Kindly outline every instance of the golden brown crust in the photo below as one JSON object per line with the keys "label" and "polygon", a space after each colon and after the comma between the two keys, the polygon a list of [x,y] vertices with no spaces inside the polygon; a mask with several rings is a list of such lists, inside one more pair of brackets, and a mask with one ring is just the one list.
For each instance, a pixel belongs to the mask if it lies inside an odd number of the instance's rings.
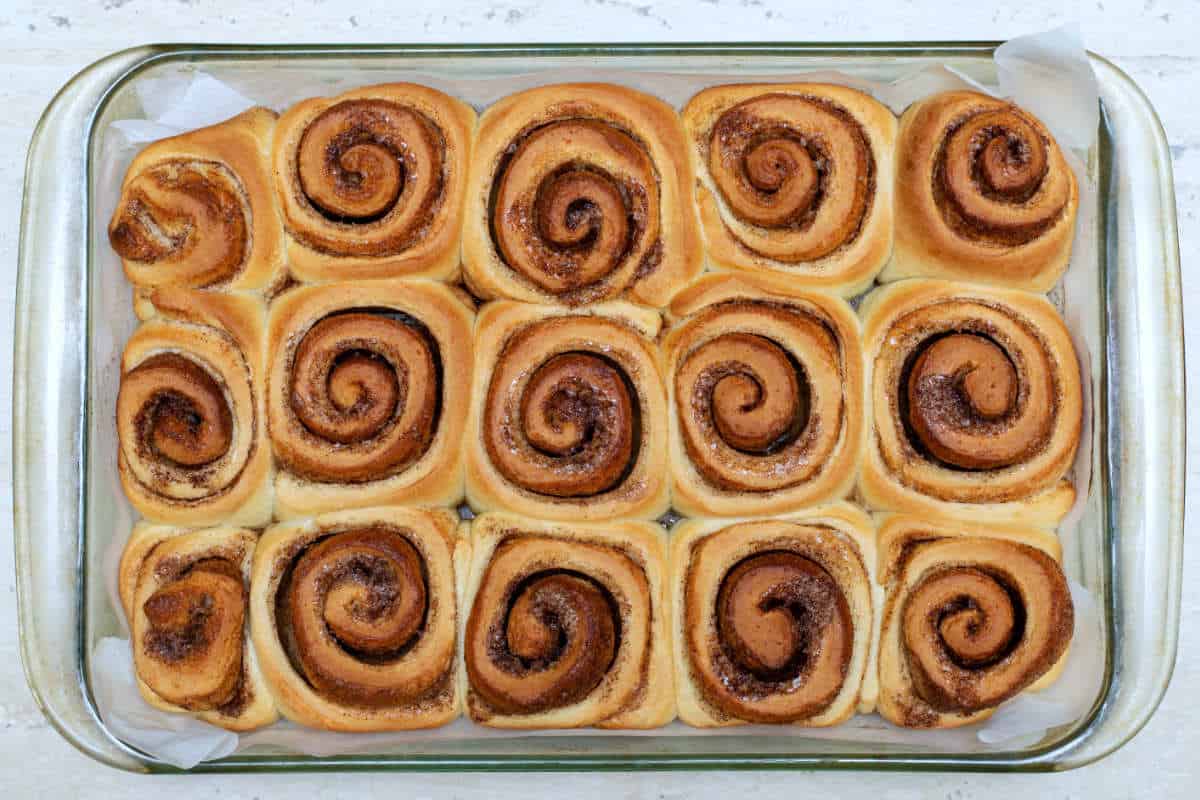
{"label": "golden brown crust", "polygon": [[489,727],[530,729],[583,727],[652,728],[667,724],[675,713],[669,638],[670,601],[664,591],[666,579],[665,534],[658,526],[644,522],[616,522],[603,525],[540,522],[504,513],[488,513],[472,521],[472,555],[464,608],[469,609],[463,647],[468,678],[467,710],[473,720]]}
{"label": "golden brown crust", "polygon": [[369,285],[338,283],[292,289],[272,302],[269,320],[270,373],[266,393],[271,438],[279,464],[276,517],[281,519],[344,508],[403,502],[451,506],[463,498],[461,442],[471,388],[473,312],[454,291],[442,284],[416,279],[376,282]]}
{"label": "golden brown crust", "polygon": [[876,692],[874,646],[880,600],[874,577],[876,556],[874,530],[868,515],[848,503],[838,503],[771,519],[686,520],[672,531],[670,552],[674,647],[680,720],[698,727],[723,727],[751,722],[827,726],[873,710]]}
{"label": "golden brown crust", "polygon": [[[457,521],[451,511],[379,507],[327,514],[307,520],[278,524],[267,529],[254,555],[250,608],[254,643],[266,681],[283,715],[294,722],[320,729],[359,732],[432,728],[451,722],[461,712],[458,643],[459,606]],[[397,634],[403,642],[385,641],[403,627],[396,619],[407,614],[416,622]],[[424,614],[412,615],[411,603],[424,604]]]}
{"label": "golden brown crust", "polygon": [[1053,286],[1068,266],[1079,200],[1076,176],[1050,133],[1040,121],[1014,104],[971,91],[954,91],[934,95],[911,105],[901,117],[897,151],[896,184],[896,238],[893,259],[880,277],[884,282],[914,276],[966,280],[1044,292]]}
{"label": "golden brown crust", "polygon": [[265,313],[261,301],[247,294],[224,294],[177,288],[153,290],[148,303],[156,315],[138,328],[125,346],[116,415],[119,448],[118,467],[122,485],[133,506],[149,520],[180,525],[210,525],[220,523],[261,525],[270,519],[272,462],[266,431],[263,382]]}
{"label": "golden brown crust", "polygon": [[269,151],[276,115],[266,108],[253,108],[225,122],[151,143],[135,157],[123,180],[121,196],[109,226],[109,241],[122,259],[127,279],[136,286],[149,289],[166,286],[239,290],[268,288],[282,279],[284,264],[283,229],[270,180]]}
{"label": "golden brown crust", "polygon": [[463,231],[463,258],[466,281],[480,297],[556,302],[577,305],[623,296],[642,304],[661,306],[701,269],[700,243],[690,194],[692,178],[679,119],[667,103],[640,92],[611,84],[564,84],[535,88],[502,98],[482,115],[471,172]]}
{"label": "golden brown crust", "polygon": [[897,725],[919,728],[950,728],[985,720],[999,705],[1022,691],[1044,688],[1055,680],[1063,668],[1074,627],[1073,607],[1067,582],[1060,565],[1062,548],[1054,534],[1022,526],[938,522],[901,515],[883,516],[879,536],[879,582],[887,589],[879,646],[879,713]]}
{"label": "golden brown crust", "polygon": [[662,347],[671,423],[670,449],[674,507],[686,515],[739,515],[783,512],[844,496],[854,484],[861,458],[864,426],[864,391],[859,323],[847,303],[829,295],[795,289],[781,275],[707,275],[677,296],[670,309],[673,322]]}
{"label": "golden brown crust", "polygon": [[897,124],[892,112],[868,95],[851,88],[827,84],[786,83],[714,86],[691,98],[682,114],[697,180],[696,195],[709,261],[717,268],[765,274],[784,274],[797,286],[853,295],[867,288],[891,254],[893,234],[892,212],[893,156]]}
{"label": "golden brown crust", "polygon": [[[943,281],[909,280],[877,289],[861,305],[870,426],[859,486],[867,505],[876,508],[984,521],[1025,521],[1043,525],[1055,525],[1069,509],[1076,493],[1064,477],[1073,464],[1082,425],[1082,389],[1078,362],[1066,326],[1051,304],[1042,297],[1023,292]],[[992,391],[1007,379],[1013,391],[998,398]],[[988,381],[972,382],[986,372]]]}
{"label": "golden brown crust", "polygon": [[251,562],[257,536],[252,530],[233,528],[198,530],[138,523],[122,555],[118,575],[118,589],[129,626],[139,691],[147,702],[161,710],[191,715],[231,731],[248,731],[273,723],[278,717],[273,698],[266,687],[251,643],[247,606]]}
{"label": "golden brown crust", "polygon": [[585,311],[504,301],[487,305],[479,316],[476,332],[476,377],[466,441],[467,499],[475,510],[508,510],[547,519],[598,521],[630,518],[654,519],[668,508],[667,433],[665,395],[654,341],[661,321],[656,313],[621,302],[597,305]]}
{"label": "golden brown crust", "polygon": [[312,98],[296,104],[280,117],[272,149],[275,185],[289,236],[288,255],[291,273],[300,281],[315,281],[418,276],[452,279],[458,272],[461,213],[476,116],[469,106],[436,90],[415,84],[393,83],[355,89],[332,98]]}

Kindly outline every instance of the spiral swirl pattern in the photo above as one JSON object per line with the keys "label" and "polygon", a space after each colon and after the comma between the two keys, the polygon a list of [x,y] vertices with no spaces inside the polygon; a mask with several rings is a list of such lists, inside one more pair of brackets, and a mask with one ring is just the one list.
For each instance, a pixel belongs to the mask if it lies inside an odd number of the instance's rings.
{"label": "spiral swirl pattern", "polygon": [[512,337],[501,352],[491,377],[483,410],[481,435],[490,461],[506,481],[522,490],[553,498],[588,498],[617,490],[633,469],[641,452],[642,397],[617,343],[630,334],[619,323],[601,319],[554,317],[530,324]]}
{"label": "spiral swirl pattern", "polygon": [[333,104],[310,121],[299,141],[295,169],[303,195],[325,223],[293,230],[293,235],[315,249],[343,255],[389,255],[405,250],[422,232],[441,197],[444,167],[442,135],[431,120],[411,108],[381,100],[358,99]]}
{"label": "spiral swirl pattern", "polygon": [[286,387],[272,385],[272,416],[281,423],[271,430],[277,454],[290,471],[316,481],[362,482],[382,478],[402,471],[425,453],[438,425],[441,390],[441,365],[437,346],[421,323],[403,315],[365,310],[350,310],[320,319],[303,334],[293,352]]}
{"label": "spiral swirl pattern", "polygon": [[523,137],[494,179],[497,189],[490,214],[495,246],[509,267],[546,294],[570,305],[614,295],[630,284],[639,272],[650,268],[659,234],[659,183],[655,167],[641,144],[628,133],[606,122],[592,119],[570,119],[541,126]]}
{"label": "spiral swirl pattern", "polygon": [[130,280],[142,286],[172,285],[190,287],[203,287],[227,282],[242,269],[250,249],[252,233],[251,213],[245,191],[237,177],[225,166],[215,162],[192,160],[171,160],[156,165],[139,173],[126,184],[121,201],[109,226],[109,239],[113,248],[126,262]]}
{"label": "spiral swirl pattern", "polygon": [[413,701],[438,686],[446,674],[449,652],[442,646],[421,659],[405,658],[424,630],[430,601],[423,556],[401,531],[381,526],[349,530],[326,537],[302,551],[280,588],[277,606],[289,653],[313,689],[323,697],[353,706],[378,707]]}
{"label": "spiral swirl pattern", "polygon": [[[1063,322],[1044,299],[1020,293],[932,281],[909,281],[868,301],[866,342],[873,362],[872,397],[876,442],[863,474],[867,498],[885,508],[910,508],[922,497],[945,503],[972,504],[1029,503],[1031,498],[1056,486],[1073,462],[1082,420],[1079,366]],[[1045,513],[1058,514],[1063,501],[1050,498]],[[1036,502],[1026,510],[1042,513]]]}
{"label": "spiral swirl pattern", "polygon": [[617,548],[516,533],[500,543],[490,559],[475,596],[466,631],[466,666],[471,688],[492,714],[527,716],[564,709],[587,701],[597,703],[582,725],[598,723],[629,703],[643,678],[642,671],[648,659],[651,604],[649,584],[642,568]]}
{"label": "spiral swirl pattern", "polygon": [[935,197],[942,200],[941,209],[946,223],[961,235],[1010,246],[1024,244],[1047,230],[1065,210],[1071,196],[1071,183],[1060,173],[1050,175],[1050,149],[1056,146],[1040,124],[1013,105],[992,110],[977,110],[948,129],[935,166]]}
{"label": "spiral swirl pattern", "polygon": [[881,646],[881,678],[890,701],[881,709],[890,720],[913,727],[952,726],[973,722],[1029,687],[1058,663],[1069,645],[1074,625],[1074,614],[1069,589],[1060,564],[1049,552],[1014,538],[990,538],[963,530],[939,539],[938,530],[902,519],[891,524],[912,530],[906,551],[897,546],[901,561],[889,591],[889,609]]}
{"label": "spiral swirl pattern", "polygon": [[[843,377],[841,345],[819,319],[786,307],[763,303],[733,301],[716,307],[692,323],[700,331],[708,318],[719,319],[723,329],[732,331],[701,342],[683,356],[675,375],[676,411],[690,461],[711,485],[727,490],[765,492],[805,483],[822,470],[844,434],[845,405],[841,386]],[[770,335],[778,330],[786,335],[776,339]]]}
{"label": "spiral swirl pattern", "polygon": [[150,297],[158,318],[141,326],[126,345],[116,403],[116,417],[121,483],[134,506],[147,518],[174,524],[210,525],[229,520],[245,524],[261,524],[271,515],[265,492],[270,463],[261,410],[261,304],[251,299],[195,290],[159,288]]}
{"label": "spiral swirl pattern", "polygon": [[1076,176],[1050,132],[1038,119],[1016,105],[973,92],[945,92],[913,104],[901,120],[898,150],[907,155],[896,162],[896,255],[882,277],[886,280],[907,277],[942,277],[970,280],[1044,292],[1053,286],[1069,262],[1079,198]]}
{"label": "spiral swirl pattern", "polygon": [[872,597],[865,542],[871,541],[864,518],[850,513],[844,518],[739,523],[707,534],[698,526],[684,527],[674,551],[684,558],[676,565],[682,586],[683,612],[680,633],[696,697],[704,703],[696,710],[685,700],[680,713],[690,724],[707,725],[739,722],[833,724],[853,713],[861,690],[872,629]]}
{"label": "spiral swirl pattern", "polygon": [[728,108],[713,124],[708,145],[708,170],[731,215],[745,223],[768,231],[739,230],[744,246],[758,254],[786,263],[816,261],[853,241],[861,229],[874,196],[875,168],[873,153],[861,124],[847,110],[825,98],[784,94],[764,94]]}

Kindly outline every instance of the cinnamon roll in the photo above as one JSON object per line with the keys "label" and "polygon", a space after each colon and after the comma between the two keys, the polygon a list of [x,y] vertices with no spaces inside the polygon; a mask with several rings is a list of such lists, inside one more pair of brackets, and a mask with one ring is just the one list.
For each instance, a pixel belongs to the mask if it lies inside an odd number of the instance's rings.
{"label": "cinnamon roll", "polygon": [[200,526],[221,523],[256,526],[270,520],[272,463],[265,427],[263,398],[265,313],[261,301],[249,296],[164,287],[148,294],[148,306],[155,316],[137,329],[124,348],[116,410],[119,473],[123,489],[136,510],[149,520],[178,525]]}
{"label": "cinnamon roll", "polygon": [[273,723],[279,717],[250,642],[247,606],[251,562],[257,538],[253,531],[238,528],[184,529],[139,522],[135,528],[119,563],[118,587],[123,610],[130,627],[134,666],[139,690],[147,703],[163,711],[186,713],[231,731],[247,731]]}
{"label": "cinnamon roll", "polygon": [[726,515],[778,513],[844,496],[853,487],[862,454],[864,394],[859,324],[853,310],[842,300],[822,293],[797,290],[781,277],[758,275],[712,275],[703,278],[675,298],[670,310],[676,321],[665,338],[663,351],[671,417],[670,449],[674,508],[687,515]]}
{"label": "cinnamon roll", "polygon": [[284,276],[283,228],[270,183],[269,150],[276,114],[264,108],[253,108],[225,122],[151,143],[136,156],[126,174],[108,232],[111,246],[121,258],[128,281],[141,290],[170,286],[187,288],[262,289],[276,285]]}
{"label": "cinnamon roll", "polygon": [[868,287],[891,254],[893,234],[892,207],[892,163],[897,121],[889,109],[862,92],[837,85],[796,83],[715,86],[698,93],[682,112],[698,179],[696,195],[708,258],[718,268],[759,273],[785,274],[794,285],[853,295]]}
{"label": "cinnamon roll", "polygon": [[896,237],[893,259],[880,278],[885,281],[909,277],[961,279],[1043,292],[1050,290],[1068,266],[1079,200],[1076,177],[1048,129],[1030,113],[1013,104],[971,91],[953,91],[936,95],[909,106],[900,120],[896,174]]}
{"label": "cinnamon roll", "polygon": [[873,645],[879,603],[873,577],[875,558],[874,532],[867,514],[849,504],[839,503],[773,519],[686,520],[671,533],[670,557],[673,604],[673,631],[680,720],[701,728],[756,723],[826,726],[841,723],[857,712],[873,711],[876,691]]}
{"label": "cinnamon roll", "polygon": [[700,245],[690,196],[692,177],[678,116],[665,102],[634,90],[607,84],[563,84],[526,90],[500,100],[482,115],[469,184],[463,239],[464,278],[476,294],[487,299],[503,298],[580,305],[624,295],[641,304],[660,306],[701,269]]}
{"label": "cinnamon roll", "polygon": [[275,184],[288,235],[288,255],[291,272],[300,282],[410,276],[450,278],[458,274],[460,230],[467,166],[470,160],[476,113],[467,105],[434,89],[414,84],[394,83],[356,89],[332,98],[312,98],[296,104],[280,117],[272,149]]}
{"label": "cinnamon roll", "polygon": [[465,605],[470,608],[463,642],[468,687],[465,705],[472,720],[496,728],[652,728],[667,724],[675,714],[668,628],[669,601],[665,593],[665,533],[660,527],[648,522],[617,522],[601,525],[544,523],[502,513],[489,513],[473,520],[471,561]]}
{"label": "cinnamon roll", "polygon": [[449,287],[421,279],[360,284],[337,283],[291,289],[272,303],[269,320],[270,370],[267,395],[270,435],[278,462],[276,517],[280,519],[345,508],[404,502],[451,506],[463,498],[463,474],[460,447],[471,383],[473,310]]}
{"label": "cinnamon roll", "polygon": [[994,524],[952,524],[898,515],[887,518],[880,528],[879,579],[887,591],[880,638],[878,710],[883,717],[898,725],[916,728],[951,728],[987,719],[999,705],[1024,691],[1048,687],[1060,674],[1074,629],[1074,612],[1068,585],[1061,566],[1061,547],[1056,537],[1046,531]]}
{"label": "cinnamon roll", "polygon": [[504,301],[486,305],[479,315],[476,331],[476,380],[467,435],[467,499],[475,510],[509,510],[546,519],[599,521],[629,518],[654,519],[668,508],[667,425],[664,389],[654,342],[661,320],[656,313],[621,302],[593,306],[586,314],[556,307]]}
{"label": "cinnamon roll", "polygon": [[1082,428],[1082,393],[1079,366],[1068,331],[1052,305],[1042,297],[1022,292],[940,281],[910,280],[884,287],[870,294],[862,307],[871,426],[859,487],[871,507],[931,515],[992,521],[1024,521],[1044,525],[1055,525],[1070,509],[1076,492],[1064,477],[1073,464]]}
{"label": "cinnamon roll", "polygon": [[382,507],[339,512],[268,527],[255,553],[251,589],[251,619],[254,643],[266,680],[285,718],[312,728],[357,732],[432,728],[446,724],[461,712],[461,680],[456,653],[459,602],[456,577],[466,562],[466,541],[459,538],[457,517],[450,511]]}

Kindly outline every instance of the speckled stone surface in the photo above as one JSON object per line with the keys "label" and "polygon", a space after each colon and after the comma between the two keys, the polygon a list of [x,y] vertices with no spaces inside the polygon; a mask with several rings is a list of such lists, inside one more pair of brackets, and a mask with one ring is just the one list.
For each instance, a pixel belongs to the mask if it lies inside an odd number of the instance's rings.
{"label": "speckled stone surface", "polygon": [[[0,0],[0,186],[0,308],[6,320],[12,320],[20,191],[27,145],[38,116],[58,88],[78,70],[111,51],[152,41],[273,42],[446,42],[1001,39],[1078,20],[1090,48],[1110,58],[1138,82],[1157,108],[1168,133],[1176,179],[1186,308],[1200,308],[1200,276],[1193,268],[1200,241],[1200,104],[1194,101],[1200,70],[1200,5],[1194,0],[1071,0],[1059,3],[1009,3],[1000,8],[949,0],[920,3],[886,0],[820,5],[761,0],[530,0],[515,2],[417,0],[363,3],[311,0]],[[43,719],[24,683],[17,639],[11,541],[11,491],[0,492],[3,541],[0,548],[0,791],[12,798],[36,797],[221,798],[450,797],[473,798],[562,797],[649,798],[823,796],[896,800],[903,798],[1122,797],[1195,798],[1200,728],[1194,709],[1200,701],[1200,547],[1186,549],[1181,641],[1174,680],[1163,704],[1144,731],[1122,750],[1093,766],[1061,775],[750,773],[483,776],[356,774],[341,775],[137,777],[101,766],[76,753]],[[0,347],[0,482],[11,485],[10,402],[11,347]],[[1189,518],[1200,500],[1200,457],[1189,458]],[[1186,319],[1189,351],[1200,354],[1200,312]],[[1200,404],[1199,368],[1189,373],[1189,417]]]}

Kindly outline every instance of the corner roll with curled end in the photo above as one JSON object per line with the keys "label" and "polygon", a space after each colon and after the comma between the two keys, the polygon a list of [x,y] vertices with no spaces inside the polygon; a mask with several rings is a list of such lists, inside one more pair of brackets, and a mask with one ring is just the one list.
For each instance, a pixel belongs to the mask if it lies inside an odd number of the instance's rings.
{"label": "corner roll with curled end", "polygon": [[1076,492],[1066,477],[1074,462],[1082,427],[1082,388],[1079,364],[1066,325],[1047,299],[1025,292],[943,281],[910,280],[884,286],[869,295],[860,308],[863,321],[870,423],[859,488],[869,507],[980,521],[1022,521],[1044,526],[1055,526],[1072,506]]}
{"label": "corner roll with curled end", "polygon": [[543,519],[595,521],[656,518],[668,510],[667,423],[665,394],[655,341],[661,321],[655,312],[618,301],[575,312],[561,307],[502,301],[485,306],[476,326],[476,376],[466,440],[468,502],[478,511],[507,509]]}
{"label": "corner roll with curled end", "polygon": [[951,91],[929,97],[910,106],[901,117],[897,149],[896,188],[896,240],[893,260],[880,276],[883,281],[912,277],[958,279],[1042,292],[1050,290],[1068,267],[1079,202],[1078,180],[1051,133],[1042,122],[1015,104],[972,91]]}
{"label": "corner roll with curled end", "polygon": [[1019,526],[951,524],[898,515],[886,517],[880,528],[879,580],[886,589],[886,603],[881,629],[879,659],[879,712],[896,725],[918,728],[952,728],[984,720],[1002,703],[1027,690],[1036,690],[1050,685],[1061,672],[1074,630],[1074,608],[1061,563],[1061,545],[1052,533]]}
{"label": "corner roll with curled end", "polygon": [[[127,279],[141,292],[163,287],[251,290],[270,289],[284,278],[284,247],[283,228],[271,184],[269,156],[276,115],[266,108],[253,108],[222,123],[151,143],[136,156],[126,173],[108,232],[110,244],[121,258]],[[140,315],[145,306],[135,303]]]}
{"label": "corner roll with curled end", "polygon": [[281,115],[272,145],[275,185],[289,238],[288,255],[291,274],[301,282],[413,276],[447,278],[457,276],[464,190],[475,125],[475,113],[468,105],[436,90],[415,84],[397,83],[359,88],[333,98],[313,98],[298,103]]}
{"label": "corner roll with curled end", "polygon": [[472,309],[457,291],[438,283],[417,279],[377,282],[372,285],[337,283],[291,289],[272,302],[270,313],[267,405],[271,439],[279,465],[276,516],[282,519],[351,507],[400,503],[454,505],[464,494],[461,443],[472,379]]}
{"label": "corner roll with curled end", "polygon": [[748,724],[792,724],[815,727],[835,725],[874,708],[876,691],[874,645],[880,602],[874,580],[875,553],[874,532],[869,516],[850,504],[838,503],[772,519],[686,520],[672,532],[670,551],[674,643],[680,720],[704,728]]}
{"label": "corner roll with curled end", "polygon": [[432,728],[449,723],[461,712],[461,684],[457,645],[459,623],[457,577],[466,562],[467,544],[458,534],[458,521],[452,511],[380,507],[340,512],[273,526],[264,533],[254,558],[250,613],[255,647],[268,685],[285,717],[303,725],[327,730],[359,732]]}
{"label": "corner roll with curled end", "polygon": [[861,91],[831,84],[783,84],[718,85],[698,93],[683,110],[683,119],[698,177],[696,196],[709,260],[717,267],[740,272],[783,274],[798,287],[827,290],[850,297],[868,287],[889,258],[893,242],[892,190],[896,119],[889,109]]}
{"label": "corner roll with curled end", "polygon": [[482,114],[469,184],[463,232],[463,258],[466,283],[481,297],[581,305],[621,297],[646,305],[661,306],[701,269],[702,258],[691,194],[692,176],[679,119],[671,107],[653,96],[611,84],[566,84],[538,87],[503,98]]}
{"label": "corner roll with curled end", "polygon": [[864,425],[863,366],[858,319],[846,301],[822,293],[797,290],[782,276],[721,274],[706,276],[678,295],[670,307],[671,326],[662,344],[671,418],[670,453],[674,507],[685,514],[730,516],[784,512],[846,496],[854,484],[861,459]]}
{"label": "corner roll with curled end", "polygon": [[273,698],[266,687],[250,640],[248,602],[251,561],[258,536],[252,531],[238,528],[184,529],[139,522],[123,552],[118,572],[118,585],[122,606],[130,627],[134,666],[139,690],[149,704],[161,710],[186,713],[230,731],[248,731],[273,723],[278,717]]}
{"label": "corner roll with curled end", "polygon": [[235,295],[166,287],[149,293],[147,305],[154,316],[139,327],[125,346],[116,406],[119,473],[123,489],[136,510],[149,520],[176,525],[212,525],[220,523],[259,526],[271,519],[272,458],[267,438],[264,401],[265,311],[261,301],[246,294]]}
{"label": "corner roll with curled end", "polygon": [[539,522],[503,513],[488,513],[472,522],[472,556],[465,605],[470,610],[463,643],[468,684],[467,710],[472,720],[490,727],[528,729],[595,727],[628,729],[662,727],[674,717],[674,694],[668,629],[669,601],[665,594],[665,534],[660,527],[648,522],[617,522],[600,525]]}

